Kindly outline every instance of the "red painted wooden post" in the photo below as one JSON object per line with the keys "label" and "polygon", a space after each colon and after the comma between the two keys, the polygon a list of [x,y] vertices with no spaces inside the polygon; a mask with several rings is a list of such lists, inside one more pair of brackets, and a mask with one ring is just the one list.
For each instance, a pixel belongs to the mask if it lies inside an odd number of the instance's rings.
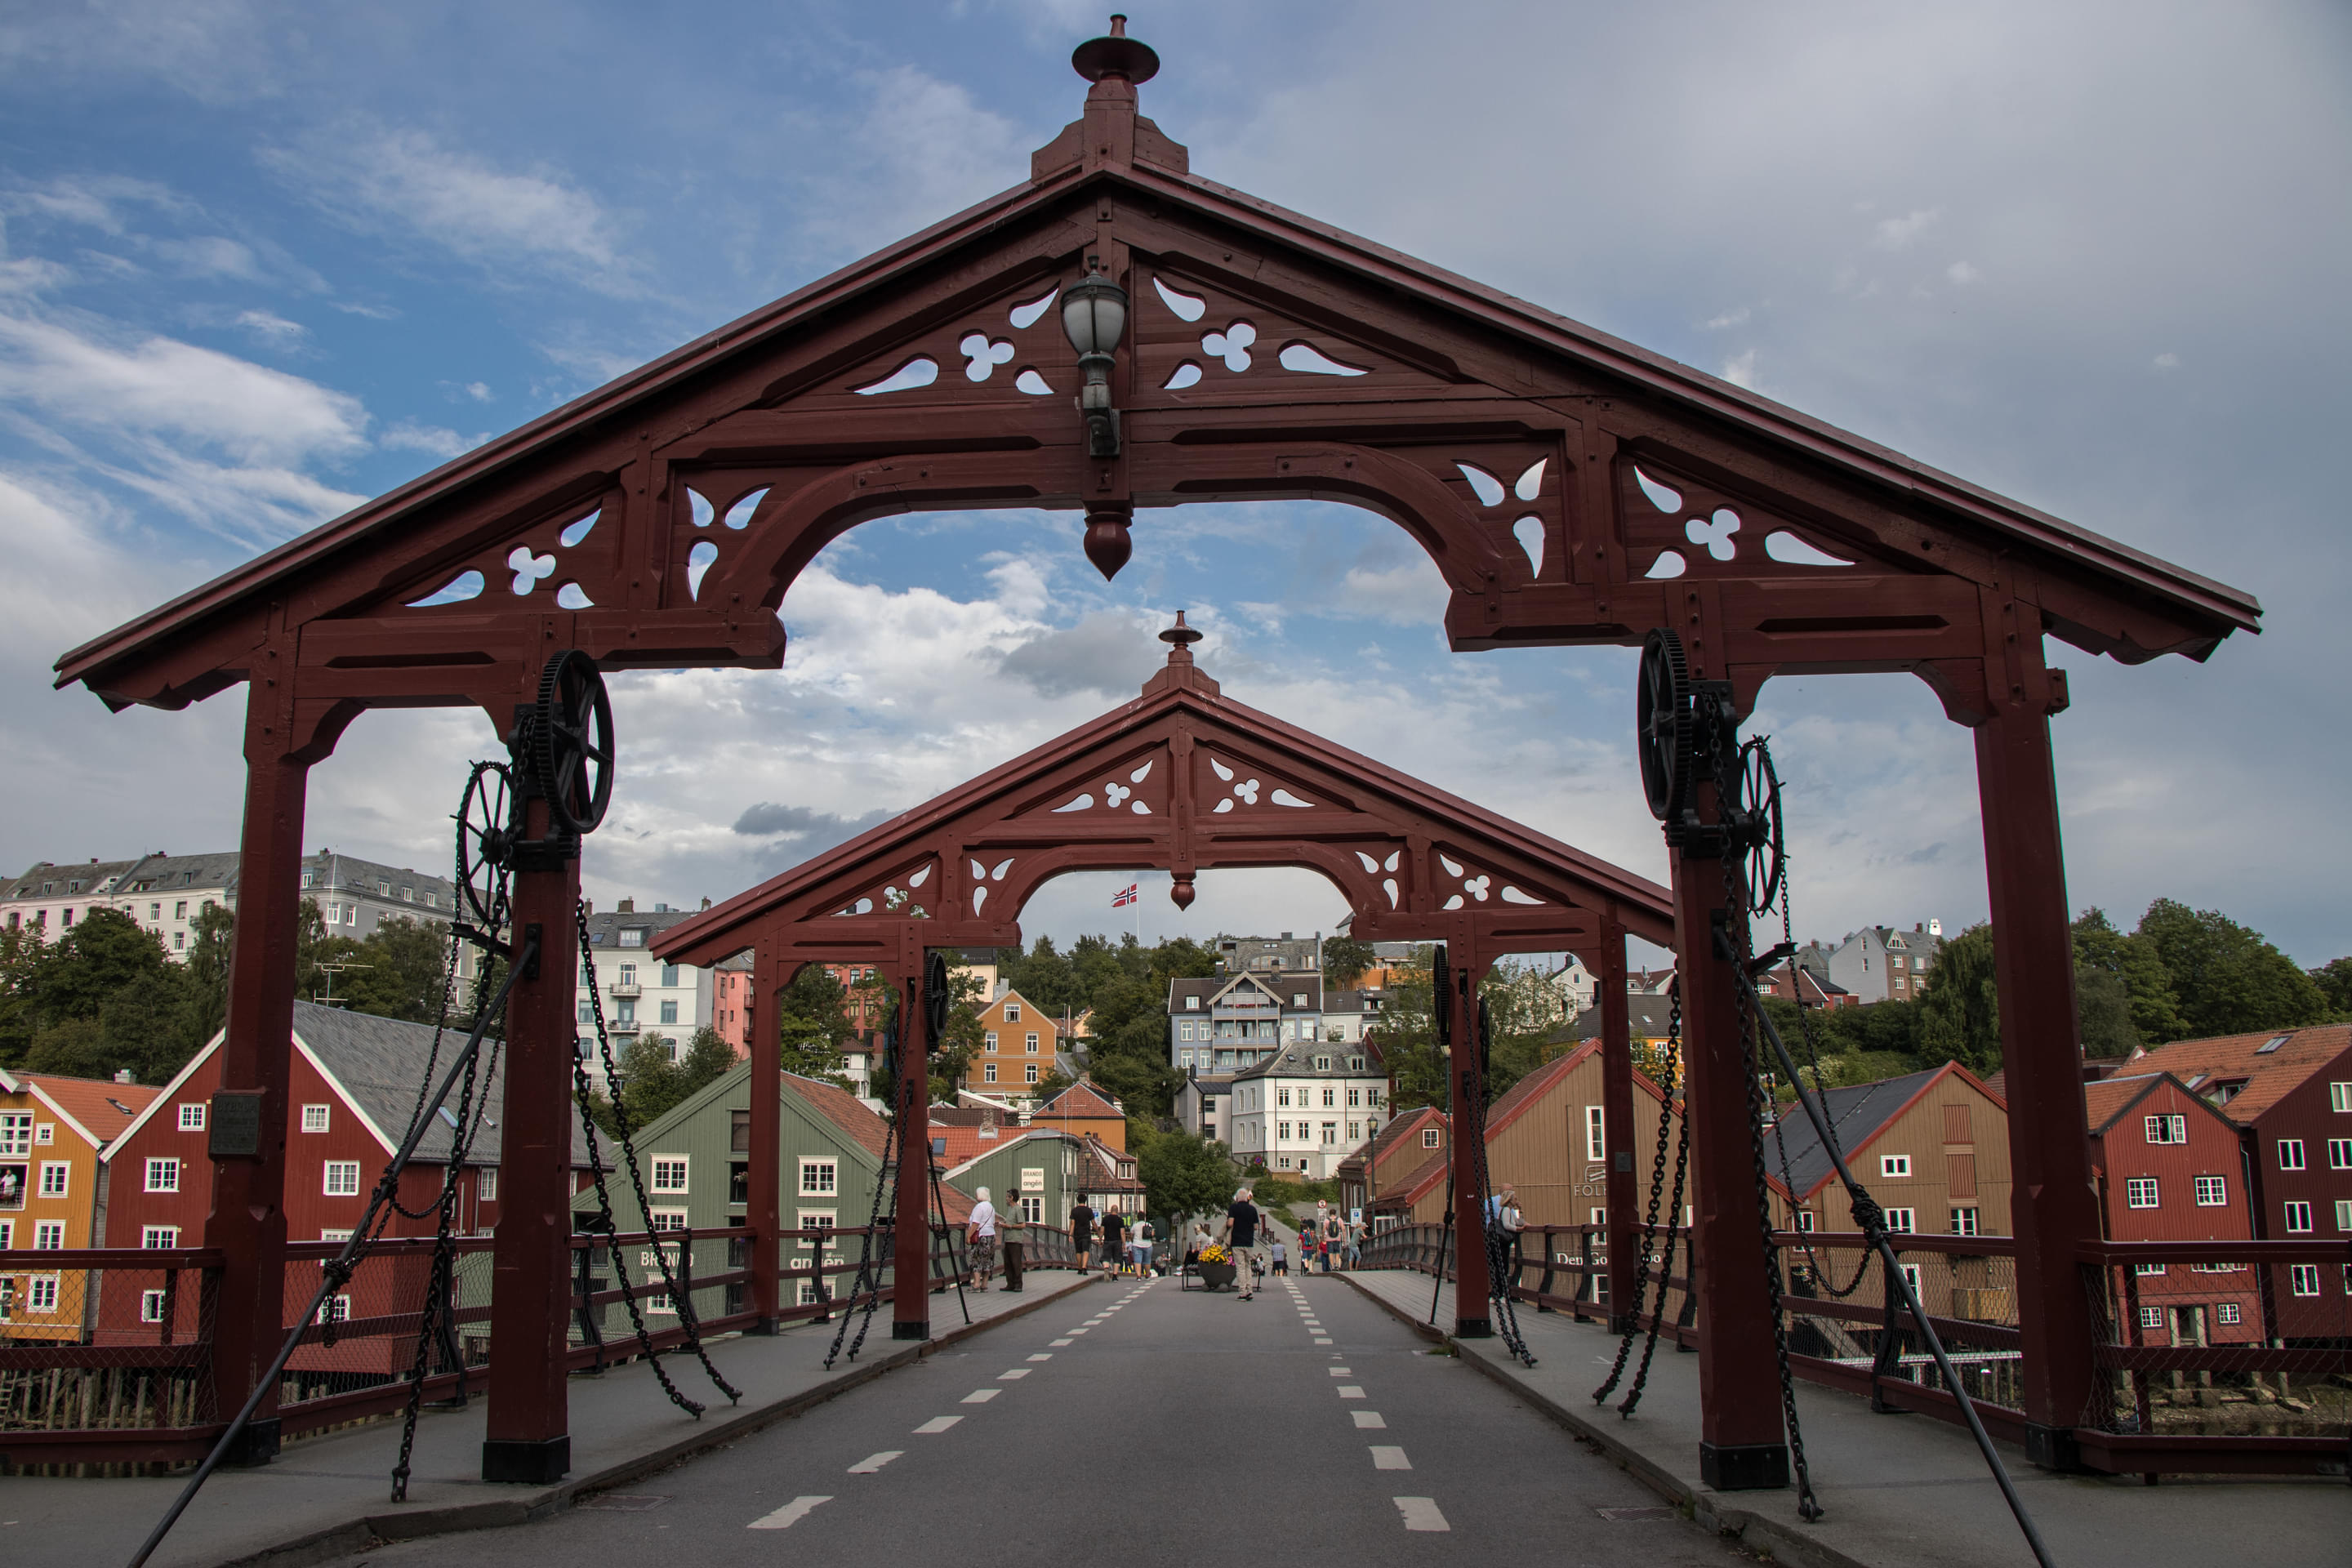
{"label": "red painted wooden post", "polygon": [[1992,717],[1975,730],[2011,1150],[2012,1215],[2028,1455],[2036,1464],[2061,1469],[2081,1468],[2071,1433],[2082,1422],[2092,1394],[2089,1304],[2074,1251],[2080,1241],[2097,1239],[2100,1228],[2078,1063],[2074,966],[2048,719],[2039,703],[1996,700]]}
{"label": "red painted wooden post", "polygon": [[[746,1028],[749,1066],[749,1138],[746,1222],[754,1231],[750,1251],[753,1276],[750,1298],[758,1321],[745,1331],[755,1334],[773,1334],[779,1324],[780,1232],[782,1216],[780,1035],[781,993],[790,980],[780,956],[781,938],[766,933],[755,946]],[[813,1265],[822,1269],[822,1256]]]}
{"label": "red painted wooden post", "polygon": [[910,932],[902,937],[901,994],[906,999],[900,1030],[898,1095],[898,1162],[894,1259],[893,1337],[898,1340],[927,1341],[929,1337],[929,1142],[928,1129],[928,1035],[922,984],[924,952],[918,936]]}
{"label": "red painted wooden post", "polygon": [[1483,1064],[1479,1047],[1476,1003],[1486,967],[1484,957],[1465,939],[1468,921],[1448,943],[1454,984],[1451,1102],[1455,1114],[1453,1152],[1455,1247],[1455,1333],[1457,1337],[1492,1337],[1489,1306],[1490,1277],[1485,1237],[1485,1217],[1477,1185],[1477,1163],[1485,1137]]}
{"label": "red painted wooden post", "polygon": [[[500,1217],[497,1227],[491,1308],[491,1359],[482,1479],[547,1485],[570,1468],[565,1352],[572,1289],[569,1249],[576,979],[581,963],[576,925],[581,865],[572,858],[551,870],[518,870],[512,879],[512,933],[519,946],[535,929],[541,942],[537,974],[518,981],[508,1002]],[[526,804],[525,837],[541,839],[548,834],[548,805],[535,797]]]}
{"label": "red painted wooden post", "polygon": [[1633,1070],[1630,1047],[1630,1003],[1627,992],[1625,936],[1622,927],[1612,923],[1604,927],[1600,973],[1604,1113],[1607,1274],[1609,1291],[1607,1320],[1612,1332],[1627,1332],[1637,1304],[1633,1301],[1638,1195],[1634,1156],[1640,1145],[1633,1113]]}
{"label": "red painted wooden post", "polygon": [[[1701,1470],[1706,1484],[1721,1491],[1786,1487],[1788,1469],[1753,1161],[1744,1052],[1736,1019],[1734,967],[1717,956],[1713,942],[1715,918],[1727,908],[1722,861],[1676,853],[1673,859],[1678,963],[1683,1005],[1685,1103],[1693,1165],[1700,1175],[1695,1206],[1693,1280],[1698,1297],[1699,1366],[1702,1416]],[[1702,823],[1719,821],[1714,786],[1703,781],[1693,785]]]}
{"label": "red painted wooden post", "polygon": [[[285,1170],[297,938],[300,916],[299,860],[310,762],[296,750],[290,671],[281,672],[272,647],[258,659],[249,681],[245,750],[248,765],[233,952],[219,1084],[210,1121],[214,1164],[212,1209],[205,1221],[204,1244],[226,1254],[212,1348],[215,1407],[224,1420],[247,1398],[284,1335]],[[273,1388],[261,1403],[231,1462],[251,1464],[272,1458],[278,1447],[278,1398]],[[236,1126],[252,1127],[258,1136],[250,1155],[222,1152],[222,1134]],[[254,1100],[247,1121],[222,1114],[225,1105]]]}

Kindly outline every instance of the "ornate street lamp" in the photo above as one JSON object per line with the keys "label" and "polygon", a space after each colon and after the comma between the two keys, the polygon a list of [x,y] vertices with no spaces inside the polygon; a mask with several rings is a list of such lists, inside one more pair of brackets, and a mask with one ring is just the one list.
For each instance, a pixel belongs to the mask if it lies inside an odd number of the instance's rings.
{"label": "ornate street lamp", "polygon": [[1106,276],[1091,274],[1065,290],[1060,308],[1065,332],[1076,353],[1084,381],[1076,403],[1087,424],[1090,458],[1108,458],[1119,455],[1119,415],[1112,404],[1108,376],[1126,325],[1129,302],[1127,292]]}

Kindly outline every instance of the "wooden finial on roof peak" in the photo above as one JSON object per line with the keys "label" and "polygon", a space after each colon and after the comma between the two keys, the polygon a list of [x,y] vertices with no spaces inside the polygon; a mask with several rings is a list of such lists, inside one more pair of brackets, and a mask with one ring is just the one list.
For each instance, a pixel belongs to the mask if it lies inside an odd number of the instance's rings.
{"label": "wooden finial on roof peak", "polygon": [[1194,661],[1189,646],[1204,638],[1204,634],[1186,624],[1186,610],[1177,610],[1174,626],[1157,634],[1160,639],[1171,645],[1168,659],[1169,664],[1191,664]]}

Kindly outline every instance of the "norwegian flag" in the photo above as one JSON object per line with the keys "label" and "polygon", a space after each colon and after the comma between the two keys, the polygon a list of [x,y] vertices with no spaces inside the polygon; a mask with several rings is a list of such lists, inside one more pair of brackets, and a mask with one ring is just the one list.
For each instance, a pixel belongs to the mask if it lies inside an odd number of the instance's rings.
{"label": "norwegian flag", "polygon": [[1115,896],[1111,907],[1118,908],[1138,903],[1139,899],[1139,885],[1135,883],[1130,883]]}

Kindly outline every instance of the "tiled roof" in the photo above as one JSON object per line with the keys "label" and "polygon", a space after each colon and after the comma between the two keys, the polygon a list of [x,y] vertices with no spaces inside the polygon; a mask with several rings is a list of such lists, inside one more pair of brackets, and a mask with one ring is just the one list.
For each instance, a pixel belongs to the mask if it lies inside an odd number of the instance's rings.
{"label": "tiled roof", "polygon": [[[1849,1162],[1892,1120],[1943,1073],[1961,1071],[1950,1063],[1941,1067],[1867,1084],[1829,1089],[1820,1094],[1822,1109]],[[1772,1177],[1777,1183],[1782,1147],[1795,1197],[1801,1201],[1833,1174],[1833,1163],[1801,1107],[1790,1106],[1780,1118],[1777,1140],[1768,1136],[1766,1152]]]}
{"label": "tiled roof", "polygon": [[1063,1121],[1076,1119],[1101,1119],[1117,1120],[1124,1117],[1124,1110],[1096,1089],[1089,1080],[1082,1079],[1060,1092],[1033,1112],[1033,1121]]}
{"label": "tiled roof", "polygon": [[1360,1147],[1342,1161],[1339,1169],[1343,1173],[1351,1170],[1360,1173],[1364,1169],[1368,1148],[1382,1167],[1392,1165],[1404,1144],[1417,1145],[1419,1130],[1424,1126],[1434,1125],[1442,1128],[1446,1125],[1446,1117],[1433,1108],[1424,1106],[1409,1110],[1384,1124],[1368,1143]]}
{"label": "tiled roof", "polygon": [[854,1095],[836,1086],[790,1073],[780,1074],[783,1086],[800,1096],[877,1160],[882,1158],[888,1131],[881,1117],[861,1103]]}
{"label": "tiled roof", "polygon": [[[2252,1121],[2352,1047],[2352,1025],[2329,1025],[2175,1042],[2134,1053],[2129,1063],[2134,1069],[2171,1071],[2200,1095],[2210,1092],[2215,1080],[2245,1079],[2244,1087],[2221,1106],[2222,1113],[2242,1125]],[[2284,1041],[2274,1050],[2263,1049],[2273,1040]]]}
{"label": "tiled roof", "polygon": [[22,1072],[12,1075],[16,1082],[37,1089],[55,1107],[84,1129],[102,1150],[127,1131],[139,1113],[162,1092],[161,1089],[59,1076]]}

